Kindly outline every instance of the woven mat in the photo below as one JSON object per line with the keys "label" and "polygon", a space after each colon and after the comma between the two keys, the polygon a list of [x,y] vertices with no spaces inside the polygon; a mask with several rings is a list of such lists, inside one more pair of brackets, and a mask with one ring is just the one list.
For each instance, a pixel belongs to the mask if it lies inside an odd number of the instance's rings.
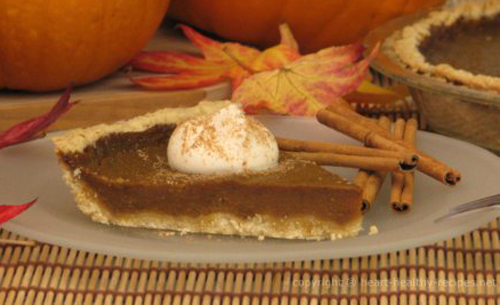
{"label": "woven mat", "polygon": [[[401,304],[500,304],[500,218],[480,229],[460,237],[433,245],[380,255],[367,256],[358,258],[263,264],[252,263],[242,264],[185,264],[114,257],[44,244],[34,246],[0,246],[0,304],[203,304]],[[25,239],[6,231],[1,231],[1,238]]]}

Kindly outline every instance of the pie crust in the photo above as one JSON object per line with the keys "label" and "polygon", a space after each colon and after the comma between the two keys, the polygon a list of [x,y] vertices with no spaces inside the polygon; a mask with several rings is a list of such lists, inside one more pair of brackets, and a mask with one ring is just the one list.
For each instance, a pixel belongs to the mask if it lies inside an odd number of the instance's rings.
{"label": "pie crust", "polygon": [[481,90],[491,90],[500,92],[500,77],[482,74],[475,74],[465,70],[453,67],[445,63],[433,65],[428,60],[420,49],[422,45],[432,34],[433,29],[441,27],[450,27],[460,22],[467,21],[479,21],[488,18],[497,18],[500,13],[500,1],[496,0],[489,0],[480,2],[472,1],[464,3],[450,9],[445,9],[431,13],[426,17],[398,31],[388,38],[388,45],[403,64],[413,71],[419,73],[452,83],[465,85],[469,87]]}

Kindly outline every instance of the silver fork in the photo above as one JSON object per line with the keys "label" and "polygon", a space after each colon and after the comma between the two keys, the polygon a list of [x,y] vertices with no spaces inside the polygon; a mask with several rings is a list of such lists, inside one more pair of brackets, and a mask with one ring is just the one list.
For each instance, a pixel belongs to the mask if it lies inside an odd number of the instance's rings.
{"label": "silver fork", "polygon": [[455,217],[460,216],[468,212],[489,209],[498,209],[498,212],[500,212],[500,194],[494,195],[482,198],[465,203],[452,208],[448,212],[448,213],[436,219],[434,222],[438,223],[451,218]]}

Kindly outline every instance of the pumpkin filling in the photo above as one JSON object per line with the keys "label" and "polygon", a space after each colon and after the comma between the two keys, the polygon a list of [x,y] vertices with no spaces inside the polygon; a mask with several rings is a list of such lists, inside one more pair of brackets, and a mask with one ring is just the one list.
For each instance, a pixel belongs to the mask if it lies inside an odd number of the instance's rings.
{"label": "pumpkin filling", "polygon": [[101,205],[114,215],[129,215],[140,212],[152,212],[177,216],[201,216],[213,213],[230,213],[242,218],[264,215],[272,216],[280,219],[297,216],[313,216],[319,219],[336,222],[340,225],[346,224],[361,217],[361,201],[359,188],[311,162],[296,160],[282,153],[277,167],[256,173],[248,172],[240,174],[218,175],[184,174],[170,168],[166,153],[169,139],[175,127],[175,123],[169,125],[158,125],[144,131],[110,134],[100,139],[92,146],[87,147],[83,152],[59,154],[59,158],[74,172],[78,172],[79,180],[95,193]]}
{"label": "pumpkin filling", "polygon": [[495,16],[475,21],[461,19],[450,26],[435,26],[431,28],[431,34],[421,44],[419,48],[421,52],[429,63],[435,65],[444,64],[448,64],[455,68],[465,70],[477,74],[482,74],[492,76],[500,76],[500,58],[499,54],[500,46],[500,13]]}

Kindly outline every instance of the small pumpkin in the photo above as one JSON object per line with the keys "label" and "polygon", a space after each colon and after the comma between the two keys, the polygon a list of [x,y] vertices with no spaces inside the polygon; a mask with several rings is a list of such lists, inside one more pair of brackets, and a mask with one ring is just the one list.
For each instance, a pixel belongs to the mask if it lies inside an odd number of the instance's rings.
{"label": "small pumpkin", "polygon": [[442,4],[445,0],[247,0],[243,1],[233,0],[172,0],[168,14],[176,19],[228,39],[264,47],[268,47],[277,43],[279,38],[278,27],[280,23],[286,22],[291,28],[301,47],[301,51],[308,53],[332,45],[341,45],[359,41],[372,29],[395,17]]}
{"label": "small pumpkin", "polygon": [[60,89],[71,83],[77,85],[89,83],[104,77],[125,64],[143,47],[159,25],[168,7],[170,0],[33,0],[26,1],[12,0],[0,0],[0,88],[20,89],[34,91],[46,91]]}

